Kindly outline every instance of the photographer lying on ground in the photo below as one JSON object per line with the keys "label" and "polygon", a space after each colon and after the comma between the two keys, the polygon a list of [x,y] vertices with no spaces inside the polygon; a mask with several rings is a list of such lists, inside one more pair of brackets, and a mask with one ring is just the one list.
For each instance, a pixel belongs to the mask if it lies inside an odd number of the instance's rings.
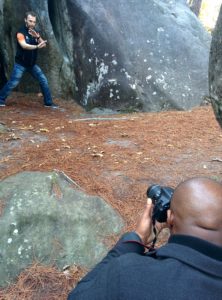
{"label": "photographer lying on ground", "polygon": [[142,244],[147,244],[152,231],[153,207],[151,199],[148,199],[146,208],[138,224],[135,232],[127,233],[121,238],[117,244],[107,255],[89,274],[85,276],[70,294],[68,300],[76,299],[81,300],[85,299],[96,300],[123,299],[129,300],[144,299],[202,299],[222,299],[222,185],[214,180],[203,178],[193,178],[178,185],[173,194],[170,204],[170,208],[167,212],[167,225],[170,229],[171,237],[166,245],[154,251],[145,253],[145,248]]}

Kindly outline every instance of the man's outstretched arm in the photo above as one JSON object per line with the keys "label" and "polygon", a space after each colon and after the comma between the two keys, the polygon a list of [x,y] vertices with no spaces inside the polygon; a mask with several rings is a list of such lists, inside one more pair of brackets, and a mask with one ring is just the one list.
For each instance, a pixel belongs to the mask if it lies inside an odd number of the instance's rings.
{"label": "man's outstretched arm", "polygon": [[24,35],[21,33],[17,33],[17,40],[21,47],[26,50],[33,50],[42,48],[46,46],[47,41],[45,41],[40,38],[39,43],[36,45],[31,45],[27,43],[26,42]]}
{"label": "man's outstretched arm", "polygon": [[139,221],[136,228],[136,232],[131,232],[124,234],[114,247],[111,249],[103,260],[79,282],[75,289],[68,295],[68,300],[84,300],[89,299],[94,300],[104,300],[115,299],[119,290],[118,286],[119,284],[118,276],[120,268],[120,263],[118,259],[121,255],[128,253],[136,253],[142,255],[144,254],[144,249],[143,242],[147,242],[151,232],[152,227],[151,216],[153,206],[151,201],[148,201],[145,209],[142,216]]}

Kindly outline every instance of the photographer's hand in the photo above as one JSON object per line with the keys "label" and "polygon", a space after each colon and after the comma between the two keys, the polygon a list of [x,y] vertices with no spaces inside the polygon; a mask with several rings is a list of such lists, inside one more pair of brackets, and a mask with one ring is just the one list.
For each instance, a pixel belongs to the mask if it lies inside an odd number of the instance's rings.
{"label": "photographer's hand", "polygon": [[144,245],[148,244],[151,240],[152,242],[152,227],[153,229],[152,222],[152,214],[153,206],[152,201],[149,197],[147,200],[147,203],[144,211],[140,219],[137,224],[135,232],[138,234],[142,241]]}
{"label": "photographer's hand", "polygon": [[155,226],[157,234],[157,237],[159,235],[161,231],[165,228],[169,228],[168,224],[165,222],[163,223],[155,222]]}

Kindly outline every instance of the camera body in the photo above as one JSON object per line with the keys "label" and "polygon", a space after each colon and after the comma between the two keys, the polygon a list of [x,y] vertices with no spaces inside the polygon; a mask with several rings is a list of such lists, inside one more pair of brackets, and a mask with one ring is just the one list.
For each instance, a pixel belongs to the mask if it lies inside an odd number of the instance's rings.
{"label": "camera body", "polygon": [[166,222],[167,218],[167,211],[170,207],[170,203],[174,190],[174,188],[157,185],[151,185],[147,190],[147,197],[152,199],[152,202],[154,206],[152,217],[153,222],[157,221],[161,223]]}

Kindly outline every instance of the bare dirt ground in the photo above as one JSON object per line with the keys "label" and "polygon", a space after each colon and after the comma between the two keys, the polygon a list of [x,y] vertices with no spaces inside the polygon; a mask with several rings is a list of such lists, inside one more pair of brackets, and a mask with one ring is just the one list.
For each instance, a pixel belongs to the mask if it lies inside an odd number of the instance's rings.
{"label": "bare dirt ground", "polygon": [[[41,98],[34,95],[17,94],[12,95],[7,107],[0,108],[0,123],[6,126],[9,130],[0,135],[0,179],[22,171],[51,171],[55,169],[63,172],[73,180],[89,194],[101,196],[119,212],[126,222],[126,230],[132,230],[145,204],[147,186],[154,183],[175,187],[179,182],[193,176],[206,176],[220,180],[222,176],[222,131],[216,121],[211,106],[204,106],[185,112],[172,111],[157,113],[141,113],[110,115],[94,115],[85,113],[79,106],[57,100],[61,109],[55,110],[43,107]],[[15,299],[66,299],[68,292],[85,271],[76,266],[71,268],[68,275],[58,270],[54,266],[48,267],[42,266],[36,262],[19,276],[17,282],[6,289],[0,291],[0,299],[8,300]],[[159,243],[164,242],[164,238]]]}

